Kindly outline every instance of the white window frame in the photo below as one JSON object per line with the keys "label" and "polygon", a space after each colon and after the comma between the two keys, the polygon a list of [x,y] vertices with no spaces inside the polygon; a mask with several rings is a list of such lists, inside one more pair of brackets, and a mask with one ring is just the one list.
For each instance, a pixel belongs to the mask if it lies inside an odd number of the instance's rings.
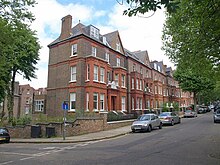
{"label": "white window frame", "polygon": [[[98,93],[93,93],[93,111],[98,111]],[[95,99],[96,96],[96,101]]]}
{"label": "white window frame", "polygon": [[134,89],[135,85],[134,80],[134,78],[132,78],[131,88]]}
{"label": "white window frame", "polygon": [[89,111],[89,93],[86,93],[86,111]]}
{"label": "white window frame", "polygon": [[90,36],[94,37],[98,39],[99,39],[99,30],[96,28],[92,26],[90,26]]}
{"label": "white window frame", "polygon": [[121,99],[122,102],[121,103],[122,111],[126,111],[126,104],[125,100],[126,102],[126,97],[124,96],[122,96],[122,101]]}
{"label": "white window frame", "polygon": [[137,98],[136,103],[136,109],[140,109],[139,106],[139,98]]}
{"label": "white window frame", "polygon": [[94,65],[94,70],[93,74],[94,72],[93,77],[93,81],[98,82],[98,71],[99,67],[96,65]]}
{"label": "white window frame", "polygon": [[105,59],[109,64],[110,61],[109,57],[109,53],[105,53]]}
{"label": "white window frame", "polygon": [[38,112],[43,112],[44,110],[44,100],[35,100],[35,111]]}
{"label": "white window frame", "polygon": [[136,79],[136,88],[138,91],[139,87],[139,79]]}
{"label": "white window frame", "polygon": [[100,70],[100,82],[105,83],[105,68],[101,67]]}
{"label": "white window frame", "polygon": [[140,90],[142,90],[142,80],[140,80]]}
{"label": "white window frame", "polygon": [[126,79],[124,74],[123,73],[121,79],[122,85],[120,86],[125,87],[127,87],[125,85],[125,81]]}
{"label": "white window frame", "polygon": [[77,71],[76,66],[71,66],[71,80],[69,81],[74,82],[78,81],[77,80],[77,73],[76,69]]}
{"label": "white window frame", "polygon": [[97,52],[97,48],[93,46],[92,47],[92,56],[96,57]]}
{"label": "white window frame", "polygon": [[117,86],[119,86],[119,74],[116,73],[114,79],[116,87]]}
{"label": "white window frame", "polygon": [[143,109],[142,98],[140,98],[140,109],[142,110]]}
{"label": "white window frame", "polygon": [[117,62],[116,66],[119,67],[120,65],[120,58],[117,58]]}
{"label": "white window frame", "polygon": [[85,81],[89,81],[90,79],[90,64],[87,64],[87,78],[86,76],[87,80]]}
{"label": "white window frame", "polygon": [[118,43],[116,43],[116,51],[119,51],[120,53],[120,44]]}
{"label": "white window frame", "polygon": [[136,64],[133,64],[133,72],[137,71],[136,70]]}
{"label": "white window frame", "polygon": [[132,97],[132,104],[131,107],[133,111],[135,109],[134,102],[134,97]]}
{"label": "white window frame", "polygon": [[71,49],[71,58],[73,56],[77,56],[77,44],[75,43],[76,44],[72,44]]}
{"label": "white window frame", "polygon": [[70,105],[69,109],[70,107],[70,111],[74,111],[75,113],[76,109],[76,93],[74,92],[72,93],[70,93]]}
{"label": "white window frame", "polygon": [[104,111],[105,107],[105,103],[104,105],[105,101],[105,94],[100,94],[100,111]]}

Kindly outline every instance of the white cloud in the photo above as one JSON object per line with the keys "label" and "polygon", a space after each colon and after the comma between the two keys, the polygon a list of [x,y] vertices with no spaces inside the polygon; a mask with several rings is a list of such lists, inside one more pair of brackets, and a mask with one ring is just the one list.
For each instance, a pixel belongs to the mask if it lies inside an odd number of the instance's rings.
{"label": "white cloud", "polygon": [[[129,17],[122,14],[126,7],[121,5],[116,4],[114,8],[110,14],[109,13],[109,18],[110,18],[108,26],[112,27],[111,29],[119,30],[120,36],[124,47],[130,50],[131,51],[142,50],[146,50],[148,51],[150,60],[154,60],[163,61],[165,65],[172,66],[174,65],[169,61],[167,56],[165,56],[163,51],[161,50],[162,44],[162,40],[161,40],[163,24],[165,20],[165,14],[163,10],[159,10],[154,13],[148,13],[144,15],[146,17]],[[148,16],[153,15],[150,17]]]}
{"label": "white cloud", "polygon": [[[80,19],[83,22],[89,21],[92,19],[91,16],[93,12],[91,8],[89,6],[85,6],[78,4],[73,4],[63,5],[59,4],[56,0],[39,0],[37,5],[32,9],[32,11],[36,19],[32,24],[31,27],[32,29],[37,31],[37,35],[39,39],[40,45],[43,47],[40,51],[40,59],[37,66],[35,66],[39,69],[36,71],[37,79],[32,79],[31,83],[30,81],[24,80],[22,75],[17,75],[17,76],[16,80],[20,82],[20,84],[27,84],[29,83],[32,87],[36,88],[45,87],[47,86],[47,72],[48,74],[47,68],[49,56],[49,50],[47,46],[49,44],[59,36],[61,28],[61,18],[69,14],[72,15],[73,19],[73,24],[77,24]],[[97,16],[102,15],[101,11]]]}
{"label": "white cloud", "polygon": [[[63,5],[59,4],[56,0],[39,0],[37,5],[32,9],[32,11],[36,18],[32,25],[32,29],[37,31],[37,35],[41,44],[42,48],[40,51],[40,60],[37,66],[39,68],[36,72],[38,79],[34,79],[30,82],[23,80],[22,76],[18,76],[17,80],[20,81],[20,84],[24,84],[29,83],[33,88],[46,87],[47,85],[47,68],[49,56],[49,50],[47,46],[49,44],[59,36],[61,29],[61,18],[69,14],[72,15],[73,21],[73,26],[77,24],[79,20],[86,25],[93,24],[93,19],[98,23],[97,28],[99,28],[102,34],[103,34],[117,30],[119,31],[123,46],[131,51],[142,50],[147,50],[149,54],[150,60],[156,60],[160,61],[163,60],[165,64],[169,66],[173,66],[168,59],[161,50],[162,43],[161,39],[163,23],[165,19],[164,14],[162,10],[158,10],[152,17],[148,18],[133,17],[123,16],[123,12],[126,8],[126,6],[120,5],[117,3],[113,8],[109,7],[109,11],[100,10],[96,10],[95,6],[87,6],[77,3],[71,3],[67,5]],[[103,20],[103,16],[107,16],[104,21],[108,23],[104,25],[101,21],[97,21],[101,16]]]}

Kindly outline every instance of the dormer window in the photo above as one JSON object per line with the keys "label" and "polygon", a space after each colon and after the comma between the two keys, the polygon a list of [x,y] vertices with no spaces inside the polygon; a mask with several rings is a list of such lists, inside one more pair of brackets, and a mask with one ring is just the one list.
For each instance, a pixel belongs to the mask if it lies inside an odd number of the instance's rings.
{"label": "dormer window", "polygon": [[136,70],[136,66],[137,65],[133,64],[133,72],[137,71]]}
{"label": "dormer window", "polygon": [[157,65],[158,64],[154,63],[154,69],[157,70]]}
{"label": "dormer window", "polygon": [[120,44],[118,43],[116,43],[116,51],[119,51],[120,53]]}
{"label": "dormer window", "polygon": [[161,67],[159,65],[157,70],[160,72],[161,72]]}
{"label": "dormer window", "polygon": [[77,44],[73,44],[72,46],[71,55],[72,56],[77,56]]}
{"label": "dormer window", "polygon": [[99,30],[93,26],[90,26],[90,36],[95,38],[98,39],[99,39]]}

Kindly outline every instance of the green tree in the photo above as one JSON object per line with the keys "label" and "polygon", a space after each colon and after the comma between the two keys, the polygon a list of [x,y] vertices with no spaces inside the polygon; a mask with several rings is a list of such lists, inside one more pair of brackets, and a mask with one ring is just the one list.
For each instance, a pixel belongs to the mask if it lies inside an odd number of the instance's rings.
{"label": "green tree", "polygon": [[220,18],[220,0],[212,0],[214,1],[206,0],[201,1],[199,0],[190,1],[192,0],[177,0],[179,3],[179,8],[176,12],[172,13],[167,13],[167,17],[163,33],[163,40],[164,44],[163,48],[165,52],[173,62],[177,64],[181,61],[194,57],[194,59],[209,60],[215,67],[219,67],[220,55],[219,57],[220,51],[219,46],[220,40],[219,35],[220,37]]}
{"label": "green tree", "polygon": [[[37,3],[33,0],[18,0],[14,1],[6,0],[2,0],[0,3],[0,18],[1,22],[5,23],[5,28],[10,27],[10,30],[3,30],[2,32],[5,36],[10,37],[10,43],[4,41],[4,37],[2,40],[3,42],[0,43],[0,47],[3,48],[1,53],[2,65],[0,63],[0,71],[4,72],[1,78],[5,81],[7,85],[4,85],[4,83],[1,83],[0,89],[3,94],[7,91],[8,105],[9,118],[9,122],[12,122],[13,118],[13,107],[14,103],[13,99],[14,93],[14,85],[16,74],[19,73],[23,75],[25,79],[31,80],[31,78],[36,78],[35,73],[37,61],[39,60],[39,52],[40,46],[37,38],[35,32],[30,29],[29,23],[35,20],[31,12],[28,11],[29,7],[32,7]],[[3,67],[7,65],[7,68],[3,68]]]}
{"label": "green tree", "polygon": [[[180,86],[183,91],[188,91],[193,93],[194,97],[194,105],[196,105],[198,100],[198,97],[201,92],[208,91],[214,89],[215,81],[215,80],[210,77],[209,77],[204,74],[200,74],[200,73],[195,71],[188,67],[189,68],[181,68],[179,65],[174,73],[174,78],[178,81]],[[194,107],[195,109],[195,106]]]}
{"label": "green tree", "polygon": [[7,26],[7,22],[0,18],[0,53],[0,104],[4,99],[6,94],[6,90],[8,86],[8,82],[10,81],[10,70],[9,66],[7,62],[7,50],[10,49],[10,44],[12,41],[10,35],[11,35],[10,30],[11,32],[11,28],[8,24]]}
{"label": "green tree", "polygon": [[[174,0],[126,0],[126,2],[130,7],[126,10],[125,10],[123,14],[131,17],[132,16],[136,16],[138,14],[144,14],[150,11],[154,11],[154,13],[157,9],[161,9],[163,7],[169,12],[175,12],[178,7],[178,2],[177,2]],[[121,2],[121,4],[123,4],[123,0]]]}

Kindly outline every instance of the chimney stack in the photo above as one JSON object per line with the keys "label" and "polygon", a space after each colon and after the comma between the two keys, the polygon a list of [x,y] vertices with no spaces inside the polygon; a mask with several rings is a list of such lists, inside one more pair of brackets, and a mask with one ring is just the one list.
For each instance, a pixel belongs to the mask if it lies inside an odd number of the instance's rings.
{"label": "chimney stack", "polygon": [[67,38],[70,37],[71,30],[72,26],[72,16],[70,15],[68,15],[64,17],[60,20],[62,20],[61,33],[59,39],[62,40]]}

